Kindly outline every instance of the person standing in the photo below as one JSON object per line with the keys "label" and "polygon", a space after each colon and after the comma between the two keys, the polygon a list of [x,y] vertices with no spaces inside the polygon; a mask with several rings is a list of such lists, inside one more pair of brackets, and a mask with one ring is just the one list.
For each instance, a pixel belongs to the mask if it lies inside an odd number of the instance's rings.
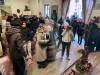
{"label": "person standing", "polygon": [[27,26],[26,28],[26,24],[23,20],[21,23],[21,26],[20,27],[23,40],[24,44],[25,42],[24,46],[24,50],[27,52],[28,52],[28,54],[32,60],[31,49],[31,39],[32,41],[31,32],[30,30]]}
{"label": "person standing", "polygon": [[13,26],[9,27],[5,34],[6,34],[6,36],[8,39],[8,44],[11,44],[9,46],[9,50],[10,58],[12,62],[15,74],[16,75],[24,75],[25,67],[25,63],[24,56],[27,61],[29,58],[29,57],[24,50],[23,46],[24,46],[23,40],[20,33],[19,24],[18,22],[13,21],[13,23],[11,23],[12,25]]}
{"label": "person standing", "polygon": [[94,20],[90,20],[89,24],[86,24],[84,30],[85,38],[85,42],[84,46],[87,46],[87,41],[90,29],[92,25],[93,21]]}
{"label": "person standing", "polygon": [[62,20],[60,27],[59,26],[59,30],[58,37],[59,35],[58,39],[59,41],[57,47],[59,52],[59,47],[62,42],[62,35],[61,35],[64,29],[64,28],[63,24],[62,26],[63,22]]}
{"label": "person standing", "polygon": [[[47,49],[47,46],[46,45],[49,42],[49,39],[46,39],[46,36],[44,35],[44,25],[42,24],[39,25],[38,29],[37,29],[37,34],[36,34],[37,41],[36,41],[36,60],[37,60],[38,68],[45,68],[47,65],[45,61],[47,57],[46,50]],[[44,36],[43,35],[44,35]]]}
{"label": "person standing", "polygon": [[93,52],[94,51],[94,47],[96,47],[99,39],[99,26],[98,28],[99,21],[98,20],[94,20],[94,22],[90,29],[90,31],[88,37],[87,43],[89,51],[89,52]]}
{"label": "person standing", "polygon": [[68,61],[69,60],[71,59],[69,58],[70,52],[70,47],[71,43],[72,39],[71,41],[71,36],[74,36],[72,30],[69,30],[68,26],[70,25],[68,23],[64,21],[63,26],[64,26],[64,30],[61,35],[62,35],[62,52],[61,56],[62,54],[61,58],[63,58],[66,46],[67,46],[66,53]]}
{"label": "person standing", "polygon": [[85,24],[83,23],[81,19],[80,18],[78,25],[77,31],[78,37],[78,44],[81,45],[82,41],[82,36],[83,38]]}

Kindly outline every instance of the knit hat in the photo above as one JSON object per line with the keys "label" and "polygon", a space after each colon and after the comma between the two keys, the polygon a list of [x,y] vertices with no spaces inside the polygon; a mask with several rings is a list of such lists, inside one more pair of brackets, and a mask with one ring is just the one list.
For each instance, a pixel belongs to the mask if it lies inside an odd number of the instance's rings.
{"label": "knit hat", "polygon": [[64,21],[63,25],[64,23],[64,27],[65,29],[68,25],[69,26],[68,22]]}

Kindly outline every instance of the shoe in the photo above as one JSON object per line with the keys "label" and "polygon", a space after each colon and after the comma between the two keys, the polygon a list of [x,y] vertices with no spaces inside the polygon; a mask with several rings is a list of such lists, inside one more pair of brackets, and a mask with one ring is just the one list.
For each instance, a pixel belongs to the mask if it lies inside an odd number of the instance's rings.
{"label": "shoe", "polygon": [[67,60],[70,60],[69,56],[68,58],[67,56]]}
{"label": "shoe", "polygon": [[63,56],[61,56],[61,59],[63,59]]}
{"label": "shoe", "polygon": [[43,68],[46,68],[47,67],[49,63],[45,63],[43,66]]}
{"label": "shoe", "polygon": [[38,67],[38,69],[44,68],[45,67],[41,64],[39,64]]}

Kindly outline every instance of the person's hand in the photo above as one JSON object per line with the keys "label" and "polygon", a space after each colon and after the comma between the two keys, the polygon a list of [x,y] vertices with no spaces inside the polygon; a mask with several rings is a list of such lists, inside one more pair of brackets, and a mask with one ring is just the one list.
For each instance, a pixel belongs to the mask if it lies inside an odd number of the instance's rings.
{"label": "person's hand", "polygon": [[24,40],[23,42],[25,43],[27,41]]}
{"label": "person's hand", "polygon": [[46,42],[49,42],[49,40],[46,40]]}
{"label": "person's hand", "polygon": [[94,44],[94,42],[91,43]]}
{"label": "person's hand", "polygon": [[49,42],[49,40],[46,41]]}
{"label": "person's hand", "polygon": [[33,33],[33,31],[30,32]]}
{"label": "person's hand", "polygon": [[27,60],[31,58],[27,55],[25,58]]}

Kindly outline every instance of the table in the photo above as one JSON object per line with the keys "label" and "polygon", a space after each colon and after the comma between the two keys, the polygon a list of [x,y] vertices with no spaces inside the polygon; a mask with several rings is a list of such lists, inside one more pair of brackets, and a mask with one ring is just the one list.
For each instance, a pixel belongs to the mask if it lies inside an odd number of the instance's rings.
{"label": "table", "polygon": [[2,75],[6,75],[11,73],[10,72],[12,71],[12,66],[10,60],[8,56],[3,56],[5,57],[0,58],[0,72]]}

